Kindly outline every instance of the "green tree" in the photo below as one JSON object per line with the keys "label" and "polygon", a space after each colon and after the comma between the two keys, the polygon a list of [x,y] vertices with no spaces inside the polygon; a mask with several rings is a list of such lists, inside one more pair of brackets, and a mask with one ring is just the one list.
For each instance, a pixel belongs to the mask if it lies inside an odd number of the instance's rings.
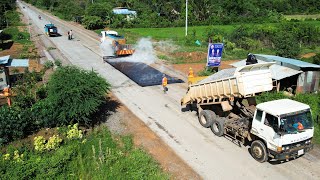
{"label": "green tree", "polygon": [[281,31],[276,34],[273,40],[274,45],[275,47],[276,55],[284,57],[293,58],[297,57],[298,54],[299,56],[300,50],[300,49],[299,45],[293,35],[289,32]]}
{"label": "green tree", "polygon": [[88,29],[96,29],[103,28],[104,24],[104,23],[100,17],[96,16],[85,16],[83,20],[82,21],[84,25],[85,28]]}

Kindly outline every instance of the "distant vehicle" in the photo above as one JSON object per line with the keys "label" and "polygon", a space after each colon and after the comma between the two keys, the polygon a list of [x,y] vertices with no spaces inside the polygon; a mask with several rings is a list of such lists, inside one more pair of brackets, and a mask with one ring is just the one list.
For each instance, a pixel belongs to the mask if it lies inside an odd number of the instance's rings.
{"label": "distant vehicle", "polygon": [[106,60],[110,58],[114,58],[118,57],[129,56],[133,54],[135,50],[131,47],[133,46],[129,44],[126,44],[126,38],[125,40],[124,36],[118,35],[119,34],[115,31],[111,31],[109,30],[107,31],[101,31],[101,43],[103,43],[105,41],[110,40],[111,46],[113,50],[113,56],[104,56],[103,59]]}
{"label": "distant vehicle", "polygon": [[51,23],[52,24],[46,24],[44,28],[45,30],[45,34],[49,36],[49,37],[53,36],[57,36],[58,34],[58,32],[57,27],[53,26],[55,25]]}
{"label": "distant vehicle", "polygon": [[251,145],[250,149],[252,157],[259,162],[264,162],[269,159],[284,160],[301,156],[313,148],[312,140],[314,131],[310,107],[308,105],[288,99],[282,99],[256,104],[255,95],[262,92],[270,91],[273,87],[270,68],[272,64],[268,63],[262,64],[254,64],[238,67],[232,77],[215,80],[205,79],[196,84],[190,85],[186,94],[181,101],[181,105],[187,105],[189,110],[197,110],[199,122],[205,128],[211,128],[212,132],[217,136],[225,136],[245,145]]}

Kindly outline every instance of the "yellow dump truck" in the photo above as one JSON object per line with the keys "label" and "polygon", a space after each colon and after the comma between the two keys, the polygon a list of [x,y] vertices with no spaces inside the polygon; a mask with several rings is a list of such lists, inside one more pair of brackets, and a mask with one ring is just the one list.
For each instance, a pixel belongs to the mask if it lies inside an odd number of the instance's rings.
{"label": "yellow dump truck", "polygon": [[229,137],[240,143],[251,146],[250,151],[253,158],[260,162],[264,162],[269,159],[283,160],[301,156],[313,148],[311,141],[313,137],[314,130],[310,108],[308,105],[288,99],[277,100],[256,104],[255,97],[256,94],[272,90],[273,86],[270,69],[268,68],[274,63],[266,63],[262,64],[256,64],[235,68],[232,76],[219,79],[215,79],[213,75],[193,85],[190,85],[186,94],[181,100],[181,105],[186,105],[188,110],[197,110],[199,123],[206,128],[210,127],[213,133],[217,136],[224,136]]}
{"label": "yellow dump truck", "polygon": [[113,48],[109,51],[112,51],[112,54],[107,56],[103,56],[104,61],[105,60],[109,58],[114,58],[124,56],[128,56],[133,54],[135,50],[133,49],[131,44],[126,44],[126,38],[125,40],[124,36],[118,35],[119,34],[115,31],[108,30],[106,31],[101,31],[101,43],[108,42],[106,43],[110,43],[110,47]]}

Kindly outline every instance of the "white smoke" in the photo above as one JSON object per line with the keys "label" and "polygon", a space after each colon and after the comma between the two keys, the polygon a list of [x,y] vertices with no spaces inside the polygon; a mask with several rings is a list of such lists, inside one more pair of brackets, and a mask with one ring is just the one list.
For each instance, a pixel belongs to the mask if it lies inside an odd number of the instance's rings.
{"label": "white smoke", "polygon": [[[138,43],[132,47],[136,50],[135,51],[133,54],[133,55],[125,57],[119,57],[114,59],[110,59],[109,61],[122,62],[139,62],[144,63],[147,65],[154,63],[157,59],[157,57],[153,48],[151,38],[142,38],[137,42]],[[113,56],[112,41],[111,42],[103,42],[100,46],[103,52],[103,55],[106,56]]]}
{"label": "white smoke", "polygon": [[114,51],[112,45],[112,40],[110,39],[105,39],[100,45],[100,47],[102,51],[102,55],[105,56],[112,56],[114,55]]}
{"label": "white smoke", "polygon": [[180,46],[173,44],[175,43],[171,40],[165,40],[167,41],[163,41],[155,42],[154,45],[157,50],[164,52],[169,52],[171,53],[180,48],[178,47]]}
{"label": "white smoke", "polygon": [[137,45],[134,46],[135,50],[134,54],[125,59],[131,62],[141,62],[149,65],[150,64],[154,63],[157,59],[157,57],[153,48],[152,41],[151,43],[151,38],[142,38],[138,41]]}

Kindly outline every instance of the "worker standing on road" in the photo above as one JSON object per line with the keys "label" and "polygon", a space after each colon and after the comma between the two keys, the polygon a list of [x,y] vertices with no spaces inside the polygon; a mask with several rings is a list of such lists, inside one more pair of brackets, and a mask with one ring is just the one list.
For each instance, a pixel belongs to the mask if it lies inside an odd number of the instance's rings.
{"label": "worker standing on road", "polygon": [[69,31],[70,39],[71,41],[73,37],[72,38],[73,34],[73,31],[71,30]]}
{"label": "worker standing on road", "polygon": [[164,93],[166,94],[167,88],[168,87],[166,87],[168,82],[167,79],[166,75],[164,74],[163,73],[162,84]]}

